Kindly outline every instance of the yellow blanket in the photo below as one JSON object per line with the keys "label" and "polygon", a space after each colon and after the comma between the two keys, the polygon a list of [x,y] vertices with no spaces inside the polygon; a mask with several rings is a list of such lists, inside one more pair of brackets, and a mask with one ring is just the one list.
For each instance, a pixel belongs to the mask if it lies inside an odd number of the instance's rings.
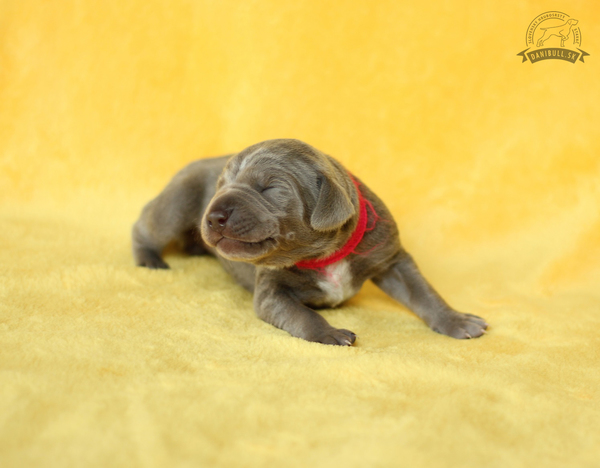
{"label": "yellow blanket", "polygon": [[[138,0],[111,2],[3,0],[0,6],[0,467],[94,467],[288,467],[600,467],[600,9],[596,2],[557,2],[558,15],[544,18],[545,2],[280,1]],[[342,308],[322,312],[333,325],[353,330],[360,337],[353,348],[342,348],[303,342],[255,318],[250,297],[210,258],[188,258],[175,252],[168,255],[169,272],[135,268],[130,253],[129,230],[144,203],[158,193],[174,172],[192,159],[238,151],[255,142],[276,137],[299,138],[338,158],[384,199],[399,222],[403,243],[441,294],[457,309],[486,317],[490,332],[479,340],[459,341],[433,333],[419,319],[369,284]],[[564,24],[571,24],[564,47],[558,35],[550,36],[542,47],[577,57],[528,58],[544,28]]]}

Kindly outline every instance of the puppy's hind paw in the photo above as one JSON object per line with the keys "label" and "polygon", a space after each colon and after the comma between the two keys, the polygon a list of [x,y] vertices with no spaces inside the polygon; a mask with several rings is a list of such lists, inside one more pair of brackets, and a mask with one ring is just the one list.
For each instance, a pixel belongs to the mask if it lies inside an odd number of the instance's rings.
{"label": "puppy's hind paw", "polygon": [[143,250],[138,252],[136,265],[139,266],[146,267],[152,269],[170,269],[169,265],[163,261],[159,254],[154,251],[150,250]]}
{"label": "puppy's hind paw", "polygon": [[486,333],[488,326],[484,319],[472,314],[465,314],[457,312],[453,312],[452,314],[445,317],[437,323],[431,326],[432,329],[437,332],[458,339],[469,339],[479,337]]}

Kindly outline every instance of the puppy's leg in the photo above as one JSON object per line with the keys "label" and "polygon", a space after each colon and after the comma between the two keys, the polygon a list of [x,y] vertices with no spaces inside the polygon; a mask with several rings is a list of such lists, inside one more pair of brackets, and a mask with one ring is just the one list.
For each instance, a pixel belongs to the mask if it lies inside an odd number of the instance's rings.
{"label": "puppy's leg", "polygon": [[421,274],[411,256],[403,251],[399,256],[398,261],[382,274],[372,279],[374,283],[390,296],[404,305],[421,317],[430,328],[439,333],[452,337],[461,339],[478,337],[484,334],[488,324],[481,318],[474,315],[457,312],[448,305]]}
{"label": "puppy's leg", "polygon": [[187,240],[187,232],[197,224],[201,213],[199,190],[182,183],[176,177],[165,189],[161,194],[145,206],[139,219],[135,224],[132,231],[133,252],[136,265],[143,266],[153,269],[165,269],[170,267],[164,262],[161,255],[164,248],[172,241],[179,240],[185,244]]}
{"label": "puppy's leg", "polygon": [[350,346],[356,341],[356,335],[348,330],[334,328],[319,314],[303,304],[297,299],[285,288],[271,282],[264,282],[256,287],[254,299],[255,312],[262,320],[288,332],[293,336],[309,341],[335,345]]}

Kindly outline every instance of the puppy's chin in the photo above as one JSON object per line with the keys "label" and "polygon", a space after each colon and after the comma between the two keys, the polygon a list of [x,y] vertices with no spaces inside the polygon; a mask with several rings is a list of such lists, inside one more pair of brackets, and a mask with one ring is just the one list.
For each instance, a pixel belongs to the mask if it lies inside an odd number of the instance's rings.
{"label": "puppy's chin", "polygon": [[220,255],[228,260],[254,263],[259,261],[270,254],[276,249],[278,244],[276,240],[272,238],[268,238],[258,242],[247,242],[223,237],[216,242],[215,248]]}

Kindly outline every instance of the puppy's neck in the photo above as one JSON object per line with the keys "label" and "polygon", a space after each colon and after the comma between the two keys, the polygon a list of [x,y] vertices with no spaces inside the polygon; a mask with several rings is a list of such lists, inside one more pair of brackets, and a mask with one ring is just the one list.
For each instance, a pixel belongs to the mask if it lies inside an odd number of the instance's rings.
{"label": "puppy's neck", "polygon": [[368,208],[377,216],[371,203],[365,199],[360,189],[360,185],[352,175],[351,177],[357,191],[359,203],[358,214],[358,222],[353,232],[350,237],[344,245],[326,258],[299,261],[295,265],[297,268],[305,270],[321,270],[326,267],[342,260],[355,252],[356,247],[360,244],[367,230],[373,229],[373,227],[368,227]]}

